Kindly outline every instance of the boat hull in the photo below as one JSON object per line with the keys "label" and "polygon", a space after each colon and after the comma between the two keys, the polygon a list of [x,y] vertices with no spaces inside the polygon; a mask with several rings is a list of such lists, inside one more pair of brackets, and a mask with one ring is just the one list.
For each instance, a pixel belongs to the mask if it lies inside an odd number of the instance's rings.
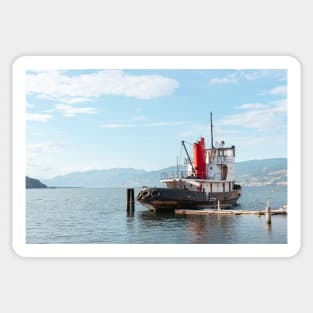
{"label": "boat hull", "polygon": [[214,192],[209,194],[202,192],[179,189],[157,188],[142,188],[138,193],[136,197],[137,201],[150,210],[156,212],[163,212],[174,211],[177,209],[200,209],[207,208],[214,209],[219,207],[222,208],[230,208],[234,206],[241,194],[241,190],[236,190],[229,192]]}

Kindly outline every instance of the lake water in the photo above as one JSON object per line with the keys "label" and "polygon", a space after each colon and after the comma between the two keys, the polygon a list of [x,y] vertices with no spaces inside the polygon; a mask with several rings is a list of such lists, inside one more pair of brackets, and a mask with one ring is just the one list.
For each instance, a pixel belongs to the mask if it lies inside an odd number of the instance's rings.
{"label": "lake water", "polygon": [[[126,217],[126,192],[125,188],[79,189],[61,188],[59,189],[27,189],[26,222],[26,243],[147,243],[161,244],[172,243],[179,244],[196,243],[209,244],[234,243],[238,244],[245,243],[287,243],[287,216],[278,215],[272,216],[272,224],[269,228],[265,223],[265,216],[258,217],[254,215],[219,216],[215,215],[209,216],[176,216],[172,214],[157,214],[150,212],[137,202],[134,217]],[[239,209],[263,209],[266,203],[266,199],[270,199],[270,204],[274,208],[287,204],[287,186],[266,186],[264,187],[244,187],[243,195],[239,201]]]}

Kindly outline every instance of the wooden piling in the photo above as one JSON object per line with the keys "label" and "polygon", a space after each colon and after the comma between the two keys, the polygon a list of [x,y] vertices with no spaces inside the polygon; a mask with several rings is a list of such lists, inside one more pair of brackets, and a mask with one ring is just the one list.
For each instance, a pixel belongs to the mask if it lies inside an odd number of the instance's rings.
{"label": "wooden piling", "polygon": [[127,191],[127,199],[126,208],[128,213],[130,213],[134,212],[135,207],[134,198],[134,189],[132,188],[128,188]]}
{"label": "wooden piling", "polygon": [[271,208],[269,204],[269,201],[267,201],[267,204],[265,208],[266,224],[270,225],[271,223]]}

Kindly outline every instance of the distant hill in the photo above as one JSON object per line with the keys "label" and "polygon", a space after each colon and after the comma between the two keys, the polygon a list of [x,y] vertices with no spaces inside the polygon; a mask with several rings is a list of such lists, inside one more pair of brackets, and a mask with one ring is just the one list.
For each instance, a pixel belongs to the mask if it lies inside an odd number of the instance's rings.
{"label": "distant hill", "polygon": [[276,158],[274,159],[255,160],[240,162],[236,163],[237,182],[243,185],[263,185],[274,184],[287,185],[287,158]]}
{"label": "distant hill", "polygon": [[39,188],[47,188],[47,185],[46,185],[42,183],[37,179],[31,178],[27,176],[26,177],[26,189]]}
{"label": "distant hill", "polygon": [[141,169],[123,168],[113,168],[115,169],[101,170],[96,170],[81,172],[74,172],[66,175],[54,177],[53,179],[48,179],[42,181],[50,186],[59,187],[125,187],[129,186],[133,187],[137,187],[145,185],[154,185],[159,184],[160,176],[160,171],[146,171]]}
{"label": "distant hill", "polygon": [[[128,187],[155,186],[161,186],[160,182],[160,176],[162,172],[176,172],[176,166],[167,168],[156,171],[146,171],[142,169],[124,168],[118,168],[103,170],[94,170],[82,172],[75,172],[65,175],[55,177],[51,179],[41,180],[47,185],[57,187]],[[243,185],[256,185],[279,184],[286,184],[287,180],[287,158],[274,158],[276,159],[254,160],[241,162],[237,162],[236,165],[237,181]]]}

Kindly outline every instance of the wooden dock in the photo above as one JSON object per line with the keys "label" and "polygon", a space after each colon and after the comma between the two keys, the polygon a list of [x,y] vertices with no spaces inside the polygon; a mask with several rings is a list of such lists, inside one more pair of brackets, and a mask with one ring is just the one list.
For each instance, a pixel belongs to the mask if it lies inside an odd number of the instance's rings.
{"label": "wooden dock", "polygon": [[[197,210],[185,209],[177,209],[179,210],[175,210],[175,214],[180,215],[250,215],[255,215],[257,216],[266,215],[266,210],[247,210],[225,209],[201,209]],[[271,215],[287,215],[287,209],[284,205],[284,207],[277,209],[271,209]]]}

